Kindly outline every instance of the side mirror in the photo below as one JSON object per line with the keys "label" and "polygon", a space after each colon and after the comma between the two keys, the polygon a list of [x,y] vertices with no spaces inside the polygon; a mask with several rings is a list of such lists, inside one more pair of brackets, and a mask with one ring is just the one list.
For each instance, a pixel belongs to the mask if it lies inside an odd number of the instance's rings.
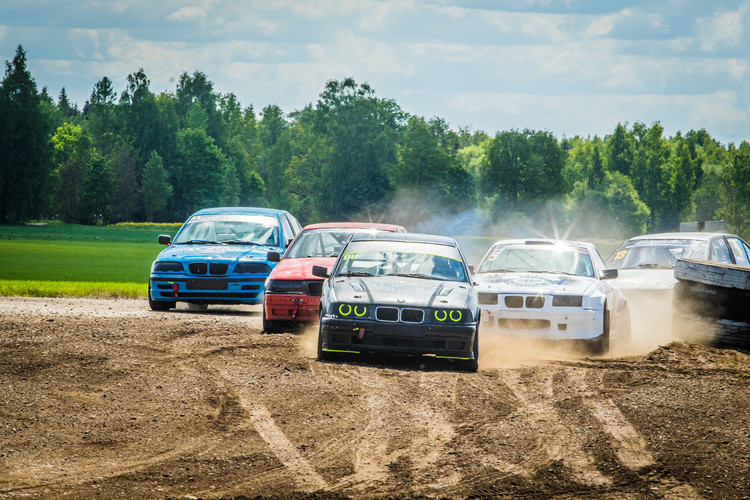
{"label": "side mirror", "polygon": [[619,274],[618,270],[616,269],[605,269],[602,274],[602,279],[614,279],[618,278]]}
{"label": "side mirror", "polygon": [[328,269],[324,266],[317,265],[313,265],[312,270],[312,274],[315,276],[323,278],[328,278],[329,276]]}
{"label": "side mirror", "polygon": [[269,251],[267,254],[267,260],[271,262],[279,262],[281,258],[280,253],[275,251]]}
{"label": "side mirror", "polygon": [[159,244],[169,246],[171,243],[171,236],[169,235],[159,235],[158,238],[158,242]]}

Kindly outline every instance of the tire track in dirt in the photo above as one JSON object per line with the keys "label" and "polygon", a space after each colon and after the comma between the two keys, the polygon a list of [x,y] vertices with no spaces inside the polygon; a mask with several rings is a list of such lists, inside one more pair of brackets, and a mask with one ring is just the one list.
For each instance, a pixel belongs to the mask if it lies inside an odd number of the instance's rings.
{"label": "tire track in dirt", "polygon": [[525,416],[530,423],[538,423],[540,428],[546,435],[542,442],[544,451],[551,461],[559,461],[565,464],[570,470],[572,475],[578,482],[591,486],[603,486],[611,484],[612,480],[599,471],[593,458],[585,450],[575,433],[564,424],[561,417],[554,404],[548,402],[554,397],[553,375],[545,370],[541,372],[542,379],[538,381],[522,380],[521,373],[524,370],[510,369],[500,373],[506,385],[513,393],[522,405],[518,411]]}
{"label": "tire track in dirt", "polygon": [[[597,385],[597,391],[590,391],[588,382],[591,377],[589,370],[573,369],[569,368],[564,370],[571,384],[579,388],[582,392],[582,402],[600,423],[604,431],[616,442],[612,447],[615,454],[622,465],[636,472],[641,469],[656,464],[653,454],[649,451],[645,440],[630,423],[612,399],[603,396],[605,388],[601,379]],[[702,498],[692,486],[673,479],[665,479],[661,481],[664,498],[675,499],[698,499]]]}
{"label": "tire track in dirt", "polygon": [[588,370],[576,369],[562,369],[571,385],[579,389],[583,404],[600,423],[603,429],[615,442],[613,449],[618,459],[623,466],[635,471],[647,466],[654,464],[654,457],[647,447],[645,439],[640,435],[610,398],[602,397],[602,393],[595,393],[589,390],[588,380],[589,376]]}
{"label": "tire track in dirt", "polygon": [[329,489],[329,485],[317,472],[311,464],[303,457],[281,429],[275,423],[268,409],[249,394],[249,390],[239,390],[239,397],[240,405],[248,412],[250,421],[255,429],[276,456],[292,474],[298,489],[305,492]]}

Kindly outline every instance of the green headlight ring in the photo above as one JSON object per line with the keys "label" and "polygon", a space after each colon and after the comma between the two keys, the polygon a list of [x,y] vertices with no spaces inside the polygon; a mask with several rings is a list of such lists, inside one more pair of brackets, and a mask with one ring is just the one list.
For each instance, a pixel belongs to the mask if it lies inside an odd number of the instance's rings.
{"label": "green headlight ring", "polygon": [[[436,320],[442,322],[446,320],[448,316],[448,314],[446,310],[435,310],[434,315]],[[438,315],[442,312],[443,317],[441,319]]]}
{"label": "green headlight ring", "polygon": [[365,315],[367,313],[367,309],[365,305],[361,308],[363,309],[361,313],[358,312],[359,308],[359,306],[355,306],[354,309],[354,313],[357,317],[361,317]]}
{"label": "green headlight ring", "polygon": [[[340,304],[339,309],[339,313],[343,316],[347,316],[351,314],[352,310],[352,306],[347,304]],[[345,311],[344,313],[344,307],[348,308],[346,313]]]}
{"label": "green headlight ring", "polygon": [[[450,315],[450,319],[454,322],[457,322],[461,320],[462,318],[462,312],[459,310],[452,310],[449,315]],[[457,313],[458,317],[454,317],[454,313]]]}

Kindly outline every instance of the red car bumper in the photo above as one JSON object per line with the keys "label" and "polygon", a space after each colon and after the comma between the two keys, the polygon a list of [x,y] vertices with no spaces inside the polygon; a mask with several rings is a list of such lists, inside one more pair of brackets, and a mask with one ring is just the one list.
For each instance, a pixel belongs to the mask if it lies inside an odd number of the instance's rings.
{"label": "red car bumper", "polygon": [[301,294],[279,294],[266,292],[264,298],[264,304],[266,319],[271,321],[276,320],[308,322],[318,320],[318,308],[321,297]]}

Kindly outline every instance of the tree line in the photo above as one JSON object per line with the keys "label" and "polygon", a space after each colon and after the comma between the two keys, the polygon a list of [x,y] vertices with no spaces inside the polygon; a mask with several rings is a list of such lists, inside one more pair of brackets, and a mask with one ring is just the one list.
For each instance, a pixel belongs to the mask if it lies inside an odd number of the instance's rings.
{"label": "tree line", "polygon": [[731,230],[746,236],[750,230],[750,143],[722,145],[703,129],[666,137],[660,123],[618,124],[609,136],[558,138],[548,131],[506,130],[490,135],[483,131],[453,130],[442,118],[427,119],[404,112],[394,100],[377,98],[374,89],[351,78],[328,81],[316,102],[287,114],[275,105],[266,105],[258,115],[252,106],[243,107],[234,94],[219,94],[201,71],[180,75],[174,92],[153,93],[142,69],[127,76],[127,86],[118,96],[109,77],[100,78],[81,110],[69,100],[63,87],[56,101],[36,84],[26,65],[26,53],[19,44],[12,62],[8,60],[0,87],[0,222],[13,224],[39,218],[56,218],[71,223],[98,224],[125,221],[179,222],[198,209],[210,206],[267,206],[289,210],[304,223],[324,220],[383,219],[393,214],[395,200],[409,199],[411,209],[397,223],[408,225],[432,214],[476,213],[483,226],[504,231],[514,224],[526,224],[546,231],[549,225],[595,228],[604,236],[621,236],[677,229],[680,221],[727,219]]}

